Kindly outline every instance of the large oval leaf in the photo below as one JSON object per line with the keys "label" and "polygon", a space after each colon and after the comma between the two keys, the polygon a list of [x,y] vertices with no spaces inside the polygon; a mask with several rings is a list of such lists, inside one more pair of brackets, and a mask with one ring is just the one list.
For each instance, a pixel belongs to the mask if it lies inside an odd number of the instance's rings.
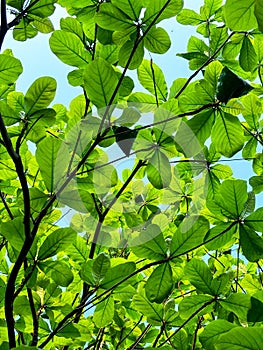
{"label": "large oval leaf", "polygon": [[215,147],[216,151],[227,157],[232,157],[236,153],[243,147],[244,143],[244,135],[243,130],[241,124],[238,119],[238,118],[232,115],[221,112],[217,115],[215,123],[212,130],[212,141]]}
{"label": "large oval leaf", "polygon": [[54,191],[55,185],[55,168],[58,151],[61,145],[61,141],[55,138],[48,137],[38,143],[36,153],[36,159],[38,163],[40,170],[41,175],[44,181],[48,191],[51,193]]}
{"label": "large oval leaf", "polygon": [[257,22],[256,18],[254,14],[254,0],[227,0],[225,6],[225,14],[226,22],[228,26],[231,30],[242,31],[247,31],[252,29],[257,28]]}
{"label": "large oval leaf", "polygon": [[147,281],[145,287],[146,295],[148,299],[152,302],[161,303],[168,297],[171,292],[173,285],[173,278],[172,271],[171,267],[169,263],[165,263],[155,268],[155,269],[150,276]]}
{"label": "large oval leaf", "polygon": [[227,349],[236,350],[245,350],[243,349],[252,350],[262,350],[263,346],[263,333],[261,327],[253,327],[249,328],[245,327],[235,327],[228,332],[222,335],[218,340],[216,346],[216,350],[223,350]]}
{"label": "large oval leaf", "polygon": [[78,67],[79,68],[85,67],[90,60],[90,54],[84,49],[84,45],[78,36],[72,33],[61,30],[56,30],[58,31],[53,32],[50,38],[50,47],[53,53],[63,62],[69,65]]}
{"label": "large oval leaf", "polygon": [[53,101],[56,91],[57,84],[55,79],[51,77],[45,76],[39,78],[35,80],[33,84],[31,85],[26,93],[24,101],[25,103],[25,112],[30,115],[39,110],[48,107],[51,102]]}
{"label": "large oval leaf", "polygon": [[151,61],[144,59],[138,69],[138,78],[143,87],[153,94],[154,96],[156,93],[158,99],[165,101],[167,97],[167,87],[164,75],[162,71],[156,64]]}
{"label": "large oval leaf", "polygon": [[8,85],[14,83],[22,72],[23,68],[21,62],[17,59],[9,55],[4,54],[0,54],[0,84]]}
{"label": "large oval leaf", "polygon": [[84,85],[88,95],[91,101],[99,108],[107,106],[110,102],[114,103],[116,97],[111,101],[112,96],[118,82],[117,74],[112,67],[108,62],[101,58],[97,58],[97,59],[89,64],[86,69],[84,73]]}

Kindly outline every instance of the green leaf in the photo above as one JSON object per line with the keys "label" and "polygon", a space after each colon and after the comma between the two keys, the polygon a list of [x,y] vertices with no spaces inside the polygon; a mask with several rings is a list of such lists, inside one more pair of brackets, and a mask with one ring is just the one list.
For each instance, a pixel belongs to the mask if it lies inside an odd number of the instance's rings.
{"label": "green leaf", "polygon": [[42,271],[43,271],[48,275],[59,285],[63,287],[68,287],[66,286],[70,285],[73,280],[73,274],[69,266],[65,263],[61,261],[46,261],[38,264],[38,265]]}
{"label": "green leaf", "polygon": [[[217,27],[212,29],[210,37],[210,49],[211,54],[214,54],[223,43],[227,40],[228,36],[228,32],[227,28]],[[219,54],[218,52],[216,56],[220,55]],[[215,62],[217,62],[216,60]]]}
{"label": "green leaf", "polygon": [[[135,271],[136,267],[135,263],[133,262],[128,262],[126,263],[120,264],[110,268],[107,272],[105,277],[101,285],[101,288],[105,289],[109,289],[110,288],[124,279]],[[127,280],[121,284],[123,286],[130,283],[129,279]]]}
{"label": "green leaf", "polygon": [[161,303],[169,296],[173,287],[173,279],[172,270],[170,265],[168,261],[167,263],[162,264],[156,268],[155,269],[150,276],[147,281],[145,287],[146,295],[148,299],[152,302]]}
{"label": "green leaf", "polygon": [[143,42],[139,43],[135,50],[134,51],[135,43],[133,40],[129,40],[124,43],[120,49],[119,54],[119,65],[125,68],[128,64],[128,68],[131,70],[135,69],[139,67],[143,59],[144,55],[144,47]]}
{"label": "green leaf", "polygon": [[169,49],[171,45],[171,41],[168,33],[162,28],[153,26],[149,31],[146,36],[144,40],[144,45],[146,49],[154,53],[162,54],[166,53]]}
{"label": "green leaf", "polygon": [[263,174],[263,153],[257,153],[255,156],[254,160],[253,158],[253,162],[252,164],[253,170],[256,174],[260,176],[261,175]]}
{"label": "green leaf", "polygon": [[[172,343],[175,347],[176,348],[182,350],[187,350],[188,348],[188,334],[184,328],[182,328],[174,335],[173,335],[172,339]],[[168,350],[170,350],[170,346],[169,349],[165,349]],[[160,349],[162,349],[161,347]]]}
{"label": "green leaf", "polygon": [[137,92],[133,93],[129,96],[128,101],[130,106],[134,106],[140,110],[142,112],[148,112],[153,111],[157,109],[156,100],[154,96],[141,92]]}
{"label": "green leaf", "polygon": [[188,9],[184,9],[177,15],[176,19],[180,24],[187,25],[194,25],[192,26],[200,25],[203,21],[203,20],[200,14],[196,13],[194,10]]}
{"label": "green leaf", "polygon": [[[201,144],[207,140],[211,134],[211,130],[213,126],[215,118],[214,117],[214,112],[211,108],[211,110],[204,111],[199,113],[185,123],[192,130],[190,130],[182,123],[180,126],[175,138],[177,142],[183,150],[187,150],[187,155],[188,157],[194,154],[198,153],[201,148]],[[196,137],[198,140],[197,142]]]}
{"label": "green leaf", "polygon": [[247,94],[247,93],[253,89],[253,87],[251,86],[246,82],[235,74],[229,69],[226,67],[224,67],[221,74],[219,78],[219,82],[217,94],[217,98],[221,101],[227,103],[229,99],[233,98],[237,98]]}
{"label": "green leaf", "polygon": [[256,154],[257,144],[258,143],[256,139],[253,136],[245,145],[242,151],[242,157],[245,159],[249,159],[247,160],[254,158]]}
{"label": "green leaf", "polygon": [[259,193],[263,191],[263,176],[254,176],[249,179],[249,182],[253,189],[254,193]]}
{"label": "green leaf", "polygon": [[3,222],[1,224],[1,235],[3,235],[12,246],[14,248],[19,251],[20,251],[24,243],[25,239],[23,220],[23,218],[22,217],[18,217],[11,220],[13,221]]}
{"label": "green leaf", "polygon": [[197,217],[191,216],[184,220],[174,234],[172,240],[170,249],[171,253],[170,252],[171,256],[178,256],[183,254],[193,249],[197,246],[202,243],[207,232],[209,228],[209,222],[202,216]]}
{"label": "green leaf", "polygon": [[240,293],[234,293],[236,294],[231,294],[230,296],[223,300],[218,301],[222,307],[228,311],[232,312],[238,316],[241,320],[245,321],[247,318],[247,313],[251,306],[251,300],[250,295],[248,295]]}
{"label": "green leaf", "polygon": [[80,277],[83,281],[92,286],[95,286],[96,284],[94,280],[94,277],[92,269],[93,264],[93,260],[88,260],[81,264],[80,275]]}
{"label": "green leaf", "polygon": [[80,332],[75,324],[68,324],[60,330],[59,331],[57,334],[58,337],[70,338],[74,338],[74,339],[81,336]]}
{"label": "green leaf", "polygon": [[95,282],[100,282],[105,276],[110,267],[110,259],[107,254],[103,253],[100,253],[96,258],[94,261],[92,268],[92,270]]}
{"label": "green leaf", "polygon": [[[135,87],[134,82],[130,77],[126,76],[125,76],[122,81],[121,85],[119,89],[119,95],[122,96],[129,96],[134,88]],[[127,125],[125,126],[129,126],[131,125]],[[126,110],[125,108],[124,112]]]}
{"label": "green leaf", "polygon": [[32,25],[30,23],[27,17],[23,17],[19,24],[14,27],[13,34],[13,38],[18,41],[25,41],[28,39],[33,38],[38,34],[38,30]]}
{"label": "green leaf", "polygon": [[171,172],[171,167],[168,159],[167,156],[160,151],[156,150],[153,155],[150,159],[146,169],[148,179],[155,188],[160,189],[169,186],[172,177]]}
{"label": "green leaf", "polygon": [[252,72],[256,67],[257,63],[257,56],[254,47],[249,38],[250,37],[245,36],[243,40],[242,46],[240,51],[239,62],[240,65],[243,70]]}
{"label": "green leaf", "polygon": [[74,240],[76,236],[76,232],[73,229],[69,228],[60,228],[51,233],[45,240],[41,246],[38,253],[38,260],[44,260],[55,255],[59,252],[67,249],[68,247]]}
{"label": "green leaf", "polygon": [[206,68],[204,76],[204,77],[213,87],[215,91],[217,89],[218,81],[218,80],[223,69],[223,65],[218,61],[214,61],[210,63],[209,64]]}
{"label": "green leaf", "polygon": [[99,12],[96,13],[95,18],[95,22],[102,28],[113,31],[122,31],[127,30],[134,26],[133,20],[127,15],[112,3],[102,3],[99,8]]}
{"label": "green leaf", "polygon": [[131,243],[132,247],[131,248],[135,255],[141,258],[146,258],[152,260],[160,260],[165,258],[167,249],[163,234],[162,234],[159,226],[152,224],[150,224],[147,228],[140,233]]}
{"label": "green leaf", "polygon": [[36,159],[39,166],[40,172],[48,191],[51,193],[53,193],[56,184],[55,181],[55,171],[57,156],[59,149],[61,145],[61,141],[55,138],[48,137],[38,143],[36,153]]}
{"label": "green leaf", "polygon": [[91,58],[89,53],[84,49],[84,45],[79,37],[72,33],[62,30],[57,30],[52,33],[49,41],[51,50],[60,60],[66,64],[80,68],[84,67],[90,62]]}
{"label": "green leaf", "polygon": [[[235,218],[236,219],[240,217],[243,211],[246,202],[248,198],[247,189],[247,185],[246,181],[242,180],[232,179],[226,179],[222,184],[219,191],[216,195],[214,200],[217,207],[218,207],[217,212],[220,212],[227,217]],[[209,202],[207,207],[210,209],[210,203],[212,203],[211,209],[213,212],[213,203]]]}
{"label": "green leaf", "polygon": [[27,115],[31,115],[35,112],[41,109],[48,107],[53,100],[55,96],[57,85],[56,81],[53,77],[44,76],[46,77],[41,77],[35,80],[33,84],[30,86],[25,95],[24,104],[25,102],[25,111]]}
{"label": "green leaf", "polygon": [[49,33],[53,31],[54,29],[53,25],[49,18],[42,18],[38,16],[32,15],[31,13],[30,17],[33,18],[33,22],[32,22],[34,26],[39,32],[44,33]]}
{"label": "green leaf", "polygon": [[252,94],[242,97],[242,104],[245,108],[242,113],[246,121],[252,129],[257,129],[258,125],[258,121],[262,112],[262,105],[260,100],[256,95]]}
{"label": "green leaf", "polygon": [[129,0],[128,2],[125,0],[112,0],[111,3],[115,6],[119,8],[121,10],[132,19],[136,21],[138,19],[142,9],[143,5],[141,0]]}
{"label": "green leaf", "polygon": [[259,208],[247,217],[245,218],[244,223],[245,225],[254,230],[259,232],[263,232],[263,208]]}
{"label": "green leaf", "polygon": [[83,264],[88,258],[89,253],[88,255],[87,245],[85,239],[77,235],[75,238],[67,248],[67,255],[76,263]]}
{"label": "green leaf", "polygon": [[241,225],[239,229],[240,233],[240,243],[244,256],[250,261],[255,262],[262,258],[263,254],[263,238],[260,236],[254,231],[249,227],[245,225]]}
{"label": "green leaf", "polygon": [[238,326],[234,324],[227,321],[223,319],[219,319],[213,321],[207,325],[206,326],[203,332],[200,334],[199,339],[204,348],[213,350],[215,349],[215,345],[218,341],[221,335],[225,334],[225,333]]}
{"label": "green leaf", "polygon": [[18,78],[21,73],[22,73],[23,69],[21,62],[17,59],[9,55],[5,54],[0,54],[0,84],[9,85],[9,84],[13,84]]}
{"label": "green leaf", "polygon": [[254,14],[254,0],[227,0],[225,6],[225,17],[227,26],[233,31],[247,31],[252,29],[257,28],[257,22],[256,18]]}
{"label": "green leaf", "polygon": [[261,0],[255,0],[255,3],[254,14],[256,18],[258,24],[258,28],[262,33],[263,31],[263,5]]}
{"label": "green leaf", "polygon": [[207,9],[208,10],[208,14],[207,12],[208,17],[209,17],[214,14],[219,10],[222,5],[222,0],[206,0],[204,1],[205,7],[204,5],[205,9],[205,13]]}
{"label": "green leaf", "polygon": [[213,301],[212,297],[207,295],[200,294],[198,295],[193,295],[183,298],[179,305],[179,313],[182,318],[185,319],[189,317],[195,312],[200,309],[198,315],[203,315],[209,312],[208,310],[211,310],[211,305]]}
{"label": "green leaf", "polygon": [[247,318],[248,322],[262,322],[263,320],[263,302],[254,297],[251,297],[251,307],[248,312]]}
{"label": "green leaf", "polygon": [[75,18],[69,17],[65,17],[67,18],[61,18],[60,22],[60,26],[63,31],[66,31],[74,34],[80,38],[82,41],[83,37],[83,32],[82,27],[79,21]]}
{"label": "green leaf", "polygon": [[192,259],[186,264],[185,271],[185,275],[186,277],[191,283],[194,286],[200,291],[205,294],[208,294],[213,295],[214,293],[213,289],[211,286],[213,278],[210,270],[204,261],[197,259]]}
{"label": "green leaf", "polygon": [[[79,190],[75,190],[63,191],[58,197],[59,202],[72,208],[79,212],[83,213],[92,212],[94,209],[94,202],[92,197],[90,193],[87,191],[81,189]],[[56,175],[55,180],[57,180],[57,176]]]}
{"label": "green leaf", "polygon": [[216,345],[216,350],[223,350],[227,349],[236,350],[242,350],[246,349],[251,350],[261,350],[263,346],[263,336],[261,327],[255,327],[249,328],[243,327],[236,327],[224,334],[218,339],[218,343]]}
{"label": "green leaf", "polygon": [[40,0],[36,2],[32,1],[29,2],[33,3],[35,4],[27,11],[27,13],[37,15],[37,16],[45,18],[50,16],[51,15],[52,15],[55,10],[55,8],[54,4],[55,0]]}
{"label": "green leaf", "polygon": [[204,241],[210,241],[204,245],[210,250],[216,250],[221,248],[225,245],[230,242],[236,232],[237,228],[236,225],[230,228],[229,229],[230,225],[229,223],[219,223],[221,224],[215,226],[210,230],[209,231],[205,237]]}
{"label": "green leaf", "polygon": [[144,59],[141,65],[139,66],[138,71],[138,79],[142,86],[159,99],[165,101],[167,97],[168,93],[167,91],[167,87],[164,75],[162,71],[156,64],[149,60]]}
{"label": "green leaf", "polygon": [[145,290],[141,291],[140,292],[140,293],[134,295],[132,303],[133,308],[141,313],[147,317],[147,321],[150,323],[159,324],[161,324],[163,319],[163,306],[159,304],[152,302],[149,301],[145,294]]}
{"label": "green leaf", "polygon": [[155,25],[164,19],[176,16],[181,10],[183,7],[183,1],[181,0],[171,0],[167,5],[167,0],[155,0],[154,2],[151,0],[145,0],[145,3],[146,9],[143,21],[148,24],[153,22],[153,20]]}
{"label": "green leaf", "polygon": [[212,129],[212,141],[214,145],[217,152],[229,158],[230,158],[239,151],[243,147],[244,143],[244,135],[242,127],[237,117],[233,116],[234,115],[224,113],[221,111],[216,117],[214,125]]}
{"label": "green leaf", "polygon": [[77,69],[68,73],[67,77],[69,84],[71,84],[73,86],[82,86],[84,85],[83,72],[84,72],[83,69]]}
{"label": "green leaf", "polygon": [[233,173],[232,168],[231,170],[230,166],[221,164],[217,164],[212,167],[211,168],[211,172],[215,175],[220,179],[225,179],[231,177],[231,176]]}
{"label": "green leaf", "polygon": [[97,58],[96,60],[90,63],[87,67],[84,72],[84,85],[88,95],[91,101],[99,108],[107,106],[110,102],[113,103],[117,99],[116,95],[112,101],[111,100],[112,96],[118,82],[117,74],[112,67],[108,62],[101,58]]}
{"label": "green leaf", "polygon": [[118,181],[118,177],[116,169],[111,165],[107,165],[103,167],[100,168],[101,163],[96,163],[97,169],[94,170],[93,175],[93,182],[95,190],[97,194],[106,193],[107,193],[109,189],[117,185]]}
{"label": "green leaf", "polygon": [[108,297],[97,305],[94,312],[93,318],[94,324],[95,322],[96,327],[101,328],[105,327],[110,324],[113,320],[114,314],[114,300],[112,297]]}

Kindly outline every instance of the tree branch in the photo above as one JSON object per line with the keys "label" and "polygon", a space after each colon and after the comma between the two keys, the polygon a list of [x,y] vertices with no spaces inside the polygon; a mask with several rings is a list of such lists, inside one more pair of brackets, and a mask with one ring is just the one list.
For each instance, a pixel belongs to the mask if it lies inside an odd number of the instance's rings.
{"label": "tree branch", "polygon": [[198,69],[190,76],[182,87],[176,94],[174,98],[178,98],[186,88],[195,76],[197,76],[199,72],[203,70],[208,64],[212,62],[217,55],[226,44],[229,40],[235,33],[236,32],[232,32],[228,37],[218,48],[211,57],[208,58],[206,62],[205,61],[199,69]]}
{"label": "tree branch", "polygon": [[7,212],[11,220],[15,219],[14,218],[14,217],[6,201],[5,196],[1,190],[0,192],[0,197]]}
{"label": "tree branch", "polygon": [[6,7],[6,0],[1,0],[1,18],[0,35],[0,50],[1,50],[4,39],[6,34],[8,30],[7,20]]}
{"label": "tree branch", "polygon": [[22,161],[19,153],[16,153],[14,149],[5,125],[1,113],[0,115],[0,131],[7,151],[14,163],[20,183],[21,184],[24,202],[24,225],[25,241],[11,272],[7,283],[5,295],[5,311],[7,327],[8,328],[9,344],[11,348],[16,346],[15,335],[14,330],[13,307],[15,289],[15,285],[16,279],[20,269],[33,242],[30,230],[30,198],[28,186],[26,177],[24,173],[24,169]]}
{"label": "tree branch", "polygon": [[134,343],[133,345],[126,349],[129,350],[134,350],[137,346],[147,333],[150,329],[152,325],[150,324],[148,324],[144,330]]}
{"label": "tree branch", "polygon": [[164,345],[169,341],[170,341],[172,337],[176,335],[187,323],[201,311],[206,307],[213,303],[217,300],[217,297],[214,297],[214,298],[206,302],[194,312],[189,316],[187,320],[183,322],[183,324],[179,327],[164,341],[160,344],[157,346],[160,347]]}

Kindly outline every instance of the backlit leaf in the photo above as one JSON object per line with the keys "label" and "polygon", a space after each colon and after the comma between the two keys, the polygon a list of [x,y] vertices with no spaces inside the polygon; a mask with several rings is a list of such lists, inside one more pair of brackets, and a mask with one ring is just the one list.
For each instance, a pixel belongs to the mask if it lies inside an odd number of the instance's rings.
{"label": "backlit leaf", "polygon": [[161,303],[168,297],[171,292],[173,285],[173,280],[172,271],[171,267],[169,263],[164,263],[157,267],[152,273],[148,279],[145,286],[146,295],[148,299],[152,302]]}
{"label": "backlit leaf", "polygon": [[84,45],[79,37],[72,33],[62,30],[57,30],[52,33],[49,41],[52,52],[63,62],[69,65],[78,67],[79,68],[85,67],[90,60],[90,54],[84,49]]}
{"label": "backlit leaf", "polygon": [[90,63],[87,67],[84,72],[84,85],[89,97],[94,104],[98,107],[103,107],[107,106],[110,102],[114,104],[116,97],[111,101],[112,96],[118,81],[117,75],[116,74],[112,67],[108,62],[101,58],[97,58],[96,60]]}
{"label": "backlit leaf", "polygon": [[96,307],[94,312],[93,319],[95,324],[98,328],[102,328],[108,325],[113,320],[114,314],[114,301],[112,297],[110,297],[105,300],[99,303]]}
{"label": "backlit leaf", "polygon": [[28,115],[32,114],[36,111],[48,107],[53,100],[55,96],[57,84],[55,79],[51,77],[45,76],[47,77],[42,77],[35,80],[33,84],[30,86],[25,95],[25,110]]}
{"label": "backlit leaf", "polygon": [[260,327],[254,327],[250,328],[244,327],[236,327],[221,336],[216,344],[216,350],[223,350],[227,349],[236,350],[242,350],[246,349],[251,350],[261,350],[263,345],[263,341],[262,328]]}
{"label": "backlit leaf", "polygon": [[8,85],[14,83],[22,72],[23,70],[21,62],[17,59],[11,56],[4,54],[0,54],[0,84],[3,84]]}
{"label": "backlit leaf", "polygon": [[171,256],[175,256],[180,255],[187,252],[192,249],[196,246],[202,243],[207,232],[209,227],[208,222],[203,216],[198,218],[193,216],[187,219],[182,223],[174,234],[172,239],[171,246]]}
{"label": "backlit leaf", "polygon": [[256,18],[254,14],[254,0],[227,0],[225,6],[225,12],[226,22],[228,26],[231,30],[243,31],[247,31],[252,29],[257,28],[257,23]]}

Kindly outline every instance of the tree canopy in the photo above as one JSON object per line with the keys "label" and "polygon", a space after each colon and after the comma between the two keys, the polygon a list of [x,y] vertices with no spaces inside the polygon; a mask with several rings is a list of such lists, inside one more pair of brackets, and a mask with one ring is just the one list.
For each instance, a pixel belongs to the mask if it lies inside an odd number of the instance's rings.
{"label": "tree canopy", "polygon": [[[81,88],[82,93],[71,101],[68,108],[58,103],[52,105],[58,84],[52,76],[39,76],[24,93],[16,90],[16,81],[23,78],[23,62],[13,55],[12,47],[0,53],[0,316],[0,349],[95,349],[124,350],[143,349],[263,350],[263,208],[259,205],[263,190],[262,117],[263,73],[263,5],[261,0],[205,0],[199,11],[186,8],[181,0],[1,0],[0,47],[4,42],[7,31],[12,30],[14,40],[25,41],[35,37],[39,32],[48,34],[51,53],[73,70],[67,75],[68,84]],[[186,52],[175,52],[180,58],[188,61],[191,74],[174,78],[172,85],[168,87],[167,78],[155,61],[156,55],[165,55],[173,43],[162,24],[167,20],[194,27],[195,34],[188,39]],[[52,17],[58,5],[66,8],[68,15],[60,20],[60,30],[53,29]],[[235,159],[245,165],[248,173],[233,177]]]}

